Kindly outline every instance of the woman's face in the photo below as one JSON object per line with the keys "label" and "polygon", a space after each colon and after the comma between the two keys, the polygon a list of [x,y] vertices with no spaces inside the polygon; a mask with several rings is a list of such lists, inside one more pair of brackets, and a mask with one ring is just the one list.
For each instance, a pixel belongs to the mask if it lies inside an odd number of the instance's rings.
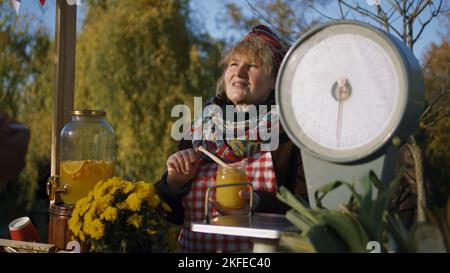
{"label": "woman's face", "polygon": [[225,87],[227,96],[234,104],[239,105],[257,104],[262,102],[267,99],[271,90],[273,90],[275,85],[275,81],[274,77],[263,69],[260,64],[254,63],[246,56],[241,54],[237,54],[232,56],[224,74]]}

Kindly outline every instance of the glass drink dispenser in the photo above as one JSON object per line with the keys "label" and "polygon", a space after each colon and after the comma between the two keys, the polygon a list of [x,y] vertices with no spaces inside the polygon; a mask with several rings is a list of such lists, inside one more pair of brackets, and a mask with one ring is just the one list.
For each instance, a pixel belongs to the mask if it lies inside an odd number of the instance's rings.
{"label": "glass drink dispenser", "polygon": [[71,112],[72,116],[72,121],[65,125],[61,132],[60,168],[59,187],[61,200],[67,205],[73,205],[80,199],[87,196],[90,190],[92,190],[97,182],[106,180],[114,176],[115,145],[115,134],[111,125],[107,122],[105,111],[97,110],[78,110]]}

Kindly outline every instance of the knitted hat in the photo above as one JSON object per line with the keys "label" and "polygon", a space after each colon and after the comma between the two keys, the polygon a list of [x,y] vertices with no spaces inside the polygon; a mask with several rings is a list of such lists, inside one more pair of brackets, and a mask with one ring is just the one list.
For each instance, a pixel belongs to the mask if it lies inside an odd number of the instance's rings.
{"label": "knitted hat", "polygon": [[273,32],[272,32],[270,28],[264,25],[257,25],[242,39],[245,40],[249,39],[253,37],[258,37],[270,45],[275,58],[275,65],[277,69],[277,71],[286,53],[286,50],[278,36]]}

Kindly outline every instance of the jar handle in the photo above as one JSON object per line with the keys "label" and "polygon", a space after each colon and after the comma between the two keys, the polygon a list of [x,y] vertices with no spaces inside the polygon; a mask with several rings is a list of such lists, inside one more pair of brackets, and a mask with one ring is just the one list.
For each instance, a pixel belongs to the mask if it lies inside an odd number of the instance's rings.
{"label": "jar handle", "polygon": [[209,209],[209,197],[211,189],[232,186],[241,186],[245,185],[250,186],[249,210],[248,216],[252,216],[253,214],[253,187],[252,183],[248,182],[243,182],[241,183],[231,183],[227,184],[219,185],[208,186],[206,193],[205,200],[205,206],[204,223],[208,224],[210,222]]}

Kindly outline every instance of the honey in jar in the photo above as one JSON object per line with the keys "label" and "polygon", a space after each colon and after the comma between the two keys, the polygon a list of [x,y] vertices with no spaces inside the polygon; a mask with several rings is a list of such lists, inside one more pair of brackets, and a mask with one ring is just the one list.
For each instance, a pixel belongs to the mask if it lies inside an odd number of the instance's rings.
{"label": "honey in jar", "polygon": [[[225,208],[237,209],[238,208],[243,208],[245,204],[245,200],[243,200],[239,195],[239,191],[248,189],[246,185],[240,185],[236,186],[232,186],[220,187],[216,188],[216,199],[219,204],[220,205]],[[247,183],[247,177],[244,168],[236,167],[232,167],[226,168],[219,165],[217,172],[216,181],[216,186],[237,183]]]}

